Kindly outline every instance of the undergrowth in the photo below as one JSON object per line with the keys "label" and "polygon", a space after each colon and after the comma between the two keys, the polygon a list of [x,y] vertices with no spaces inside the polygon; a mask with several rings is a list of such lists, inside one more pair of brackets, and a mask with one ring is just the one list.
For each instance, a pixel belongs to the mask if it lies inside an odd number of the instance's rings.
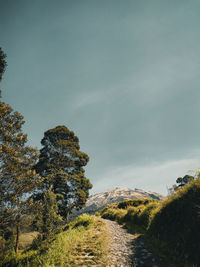
{"label": "undergrowth", "polygon": [[104,230],[104,224],[101,219],[96,217],[83,214],[77,218],[74,222],[70,223],[67,231],[57,234],[51,242],[44,241],[42,242],[35,240],[31,249],[20,254],[10,254],[5,257],[1,257],[1,266],[8,267],[20,267],[24,266],[31,267],[51,267],[58,266],[62,267],[75,266],[81,266],[85,264],[91,266],[97,263],[101,263],[101,266],[105,266],[105,256],[107,252],[107,234]]}
{"label": "undergrowth", "polygon": [[138,232],[143,233],[144,231],[148,226],[152,210],[157,208],[159,206],[159,202],[158,200],[148,199],[132,199],[130,200],[125,200],[118,203],[109,205],[102,210],[101,215],[103,218],[108,219],[114,220],[121,224],[125,225],[127,228],[133,232],[137,232],[135,231],[136,227]]}

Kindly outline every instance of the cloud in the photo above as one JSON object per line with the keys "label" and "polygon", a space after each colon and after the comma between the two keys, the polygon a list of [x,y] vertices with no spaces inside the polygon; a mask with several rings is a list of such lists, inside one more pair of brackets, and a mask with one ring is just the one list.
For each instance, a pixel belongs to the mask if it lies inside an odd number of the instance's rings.
{"label": "cloud", "polygon": [[75,96],[75,101],[74,99],[73,104],[72,108],[74,112],[76,110],[82,108],[83,108],[89,105],[94,104],[102,100],[103,96],[103,92],[97,91],[95,92],[90,92],[86,93],[86,92]]}

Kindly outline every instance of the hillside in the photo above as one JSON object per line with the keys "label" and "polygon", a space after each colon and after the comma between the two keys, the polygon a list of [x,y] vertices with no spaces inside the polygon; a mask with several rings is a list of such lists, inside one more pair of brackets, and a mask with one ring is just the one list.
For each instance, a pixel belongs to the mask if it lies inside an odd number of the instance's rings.
{"label": "hillside", "polygon": [[146,244],[151,248],[153,254],[158,256],[162,262],[166,262],[166,265],[161,264],[161,266],[166,266],[175,267],[179,266],[198,267],[200,266],[200,249],[199,245],[200,235],[199,229],[200,221],[200,205],[200,178],[197,178],[176,191],[163,201],[159,201],[147,199],[137,199],[127,200],[107,206],[99,213],[103,218],[116,221],[129,229],[133,233],[142,234],[145,239]]}
{"label": "hillside", "polygon": [[105,192],[98,193],[90,196],[87,202],[85,207],[79,211],[73,211],[72,216],[73,217],[83,213],[87,213],[92,214],[99,210],[103,209],[107,205],[119,202],[123,200],[131,199],[144,198],[150,198],[160,200],[164,198],[163,196],[157,193],[146,191],[139,189],[120,188],[114,188],[114,189],[103,191]]}

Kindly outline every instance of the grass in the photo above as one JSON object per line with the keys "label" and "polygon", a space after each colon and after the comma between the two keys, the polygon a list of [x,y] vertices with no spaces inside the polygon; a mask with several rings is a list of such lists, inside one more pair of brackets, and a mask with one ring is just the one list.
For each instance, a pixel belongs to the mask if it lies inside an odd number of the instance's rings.
{"label": "grass", "polygon": [[17,255],[11,255],[4,259],[1,266],[8,267],[14,267],[29,266],[33,267],[37,266],[46,267],[51,267],[58,266],[62,267],[75,266],[94,266],[95,264],[99,264],[99,266],[106,266],[106,257],[108,250],[107,246],[109,237],[105,229],[104,221],[100,218],[83,214],[70,224],[68,230],[56,235],[54,239],[49,243],[43,242],[35,249],[31,249],[27,251]]}
{"label": "grass", "polygon": [[128,200],[122,201],[116,204],[112,204],[103,209],[102,213],[101,211],[101,216],[106,219],[109,219],[114,220],[121,224],[122,224],[128,228],[131,232],[143,233],[147,226],[148,226],[150,215],[151,217],[151,211],[159,206],[160,202],[156,200],[148,199],[130,199],[132,200]]}
{"label": "grass", "polygon": [[31,245],[34,239],[38,236],[39,232],[31,232],[27,233],[23,233],[20,235],[19,244],[19,248],[20,252],[23,252],[27,247]]}
{"label": "grass", "polygon": [[200,266],[200,249],[199,245],[200,239],[200,234],[199,230],[200,224],[200,179],[197,180],[188,185],[181,189],[175,194],[169,197],[163,204],[156,212],[152,214],[150,223],[148,229],[148,234],[152,241],[152,243],[158,243],[162,244],[162,252],[169,258],[178,266]]}
{"label": "grass", "polygon": [[142,234],[147,244],[154,253],[157,256],[167,262],[167,266],[194,267],[200,267],[200,248],[199,244],[200,240],[200,179],[197,179],[190,184],[179,190],[167,199],[161,202],[153,200],[142,199],[136,200],[123,201],[117,204],[109,205],[101,212],[101,217],[113,220],[124,225],[133,233]]}

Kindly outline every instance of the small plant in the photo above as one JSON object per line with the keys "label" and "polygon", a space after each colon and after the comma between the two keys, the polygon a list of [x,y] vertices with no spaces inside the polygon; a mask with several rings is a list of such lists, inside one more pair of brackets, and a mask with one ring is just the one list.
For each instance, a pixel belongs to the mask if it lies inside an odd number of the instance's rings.
{"label": "small plant", "polygon": [[75,221],[70,224],[70,225],[72,228],[76,228],[80,226],[87,227],[93,223],[94,223],[93,219],[94,218],[86,214],[83,214],[79,216]]}

